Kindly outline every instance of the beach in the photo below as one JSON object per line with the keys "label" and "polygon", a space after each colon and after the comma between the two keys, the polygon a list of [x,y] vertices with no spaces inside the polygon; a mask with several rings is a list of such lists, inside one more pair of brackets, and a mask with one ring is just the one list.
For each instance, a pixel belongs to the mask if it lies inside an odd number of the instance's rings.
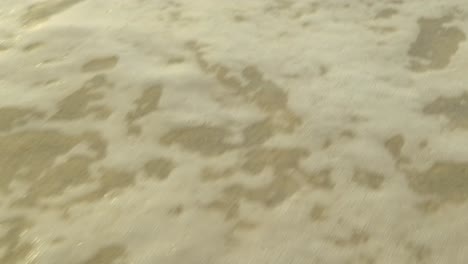
{"label": "beach", "polygon": [[0,264],[250,264],[415,264],[468,264],[468,2],[463,0],[387,0],[383,1],[253,0],[249,1],[183,0],[1,0],[0,5]]}

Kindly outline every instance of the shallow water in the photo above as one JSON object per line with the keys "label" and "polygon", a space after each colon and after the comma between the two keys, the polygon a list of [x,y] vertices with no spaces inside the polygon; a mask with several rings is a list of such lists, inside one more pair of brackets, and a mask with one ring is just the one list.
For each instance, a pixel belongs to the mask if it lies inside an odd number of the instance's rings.
{"label": "shallow water", "polygon": [[254,0],[223,1],[209,0],[121,0],[103,1],[81,0],[1,0],[0,9],[0,263],[75,264],[98,264],[321,263],[325,264],[468,263],[468,2],[464,0],[392,0],[380,1]]}

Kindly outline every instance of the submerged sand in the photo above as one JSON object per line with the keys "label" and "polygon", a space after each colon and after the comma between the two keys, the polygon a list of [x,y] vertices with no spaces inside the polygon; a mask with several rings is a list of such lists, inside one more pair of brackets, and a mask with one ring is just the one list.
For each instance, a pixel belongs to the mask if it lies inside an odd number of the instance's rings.
{"label": "submerged sand", "polygon": [[322,1],[312,0],[108,0],[1,0],[0,5],[0,264],[79,264],[241,264],[304,263],[325,264],[468,263],[468,2],[464,0],[385,0]]}

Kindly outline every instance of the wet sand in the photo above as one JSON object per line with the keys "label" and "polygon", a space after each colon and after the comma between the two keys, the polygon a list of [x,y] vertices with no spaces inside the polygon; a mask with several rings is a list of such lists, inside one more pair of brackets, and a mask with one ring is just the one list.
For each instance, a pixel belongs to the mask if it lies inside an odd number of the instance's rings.
{"label": "wet sand", "polygon": [[5,264],[211,264],[292,264],[415,264],[468,264],[468,4],[467,0],[302,1],[276,0],[232,1],[198,0],[120,0],[104,1],[82,0],[1,0],[0,5],[0,263]]}

